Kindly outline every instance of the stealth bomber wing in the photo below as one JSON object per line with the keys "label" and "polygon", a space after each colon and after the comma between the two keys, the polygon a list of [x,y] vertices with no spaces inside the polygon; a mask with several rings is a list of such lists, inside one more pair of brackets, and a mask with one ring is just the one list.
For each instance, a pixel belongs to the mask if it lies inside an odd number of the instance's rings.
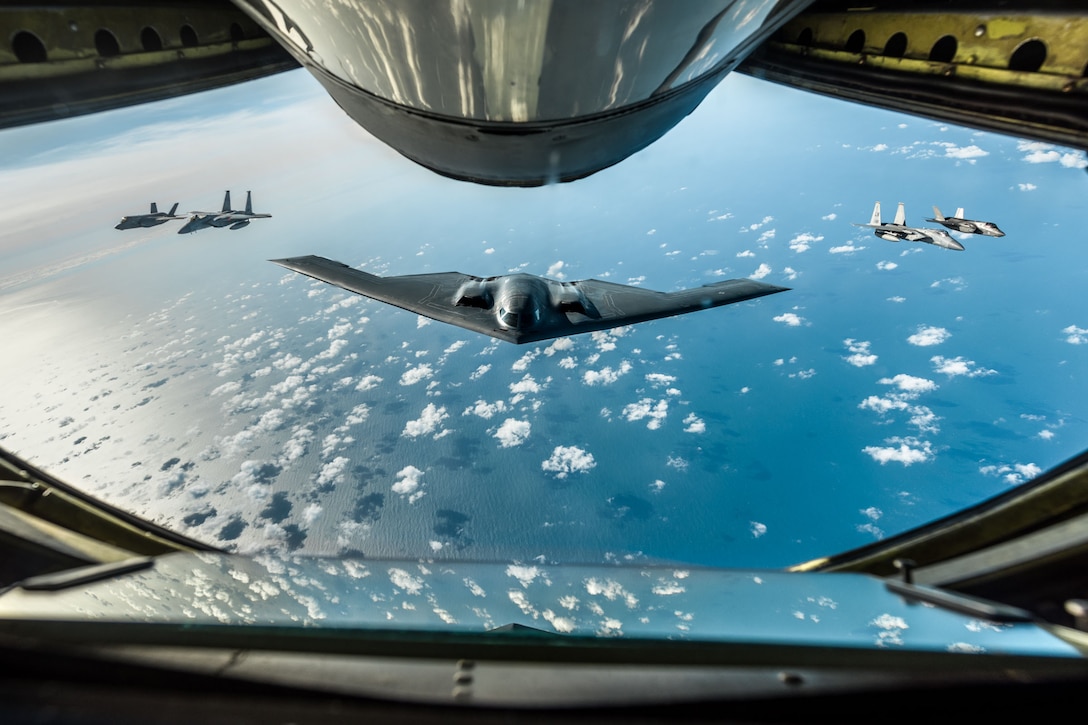
{"label": "stealth bomber wing", "polygon": [[716,307],[788,290],[780,287],[748,279],[728,280],[690,289],[666,293],[592,279],[563,283],[526,273],[482,278],[455,272],[383,277],[357,270],[345,264],[317,256],[270,260],[285,268],[427,317],[518,344],[589,332]]}

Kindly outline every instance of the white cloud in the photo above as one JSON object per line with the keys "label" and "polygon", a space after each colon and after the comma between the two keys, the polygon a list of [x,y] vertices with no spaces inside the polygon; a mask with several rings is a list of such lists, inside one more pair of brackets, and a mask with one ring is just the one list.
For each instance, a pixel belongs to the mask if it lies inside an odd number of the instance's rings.
{"label": "white cloud", "polygon": [[538,567],[515,564],[507,565],[505,573],[510,576],[518,580],[522,587],[526,588],[543,573]]}
{"label": "white cloud", "polygon": [[906,301],[906,298],[901,296],[893,296],[885,299],[888,301],[895,303],[902,303]]}
{"label": "white cloud", "polygon": [[540,349],[535,349],[525,353],[521,358],[520,358],[512,364],[511,369],[516,372],[524,372],[528,367],[541,353]]}
{"label": "white cloud", "polygon": [[564,479],[571,473],[584,473],[595,467],[596,463],[592,454],[575,446],[556,446],[549,458],[541,463],[542,470],[556,474],[556,478]]}
{"label": "white cloud", "polygon": [[498,413],[505,411],[507,407],[505,401],[499,399],[493,403],[489,403],[482,399],[475,401],[473,406],[466,408],[462,414],[463,416],[474,415],[488,420]]}
{"label": "white cloud", "polygon": [[530,374],[526,374],[521,380],[509,385],[510,392],[516,395],[522,395],[530,393],[539,393],[542,387]]}
{"label": "white cloud", "polygon": [[662,373],[649,373],[645,375],[645,380],[655,386],[662,385],[670,385],[676,381],[676,377],[674,376]]}
{"label": "white cloud", "polygon": [[403,569],[395,568],[388,569],[389,578],[393,585],[411,595],[419,595],[424,585],[424,581],[420,578],[412,575]]}
{"label": "white cloud", "polygon": [[1028,182],[1030,183],[1019,183],[1018,187],[1020,191],[1032,191],[1037,189],[1037,186],[1035,184]]}
{"label": "white cloud", "polygon": [[945,156],[950,158],[963,159],[976,159],[990,154],[976,145],[972,145],[965,147],[958,147],[951,145],[945,147]]}
{"label": "white cloud", "polygon": [[402,374],[400,379],[399,384],[403,386],[407,386],[415,384],[423,380],[433,376],[433,370],[429,364],[424,363],[416,367],[410,368]]}
{"label": "white cloud", "polygon": [[795,280],[799,274],[791,267],[783,267],[783,272],[786,276],[786,280],[789,281]]}
{"label": "white cloud", "polygon": [[501,447],[505,448],[514,447],[520,445],[528,438],[531,428],[531,422],[508,418],[499,427],[493,436],[500,442]]}
{"label": "white cloud", "polygon": [[883,415],[893,410],[906,410],[910,405],[903,399],[899,397],[888,397],[870,396],[857,405],[861,409],[867,409]]}
{"label": "white cloud", "polygon": [[807,251],[814,243],[824,240],[823,236],[810,234],[806,232],[798,235],[791,239],[788,244],[791,250],[797,253]]}
{"label": "white cloud", "polygon": [[632,369],[631,364],[625,360],[615,369],[607,366],[598,371],[594,370],[586,370],[583,374],[583,382],[587,385],[592,386],[600,384],[607,385],[614,383],[618,378],[627,373]]}
{"label": "white cloud", "polygon": [[647,428],[654,430],[658,429],[667,415],[668,407],[668,399],[663,399],[655,402],[650,398],[643,398],[637,402],[626,405],[622,412],[628,422],[634,422],[649,418]]}
{"label": "white cloud", "polygon": [[871,343],[867,341],[857,341],[849,338],[844,340],[844,344],[851,354],[843,358],[851,365],[858,367],[863,367],[875,364],[879,356],[871,353],[870,347]]}
{"label": "white cloud", "polygon": [[745,250],[737,253],[735,257],[742,258],[747,258],[756,256],[755,253],[749,250]]}
{"label": "white cloud", "polygon": [[705,422],[693,413],[691,413],[684,418],[683,422],[686,426],[683,432],[692,433],[704,433],[706,429]]}
{"label": "white cloud", "polygon": [[384,379],[376,375],[371,374],[363,377],[357,384],[355,388],[356,391],[367,391],[377,387]]}
{"label": "white cloud", "polygon": [[887,145],[883,143],[879,143],[871,148],[871,151],[876,152],[880,152],[884,151],[888,149]]}
{"label": "white cloud", "polygon": [[485,364],[479,366],[474,372],[470,374],[470,379],[475,380],[479,379],[483,375],[487,373],[490,370],[491,366],[490,364]]}
{"label": "white cloud", "polygon": [[1023,464],[1019,463],[1013,464],[1002,464],[982,466],[979,470],[981,474],[992,476],[1001,476],[1005,482],[1011,485],[1017,485],[1033,478],[1042,473],[1042,468],[1034,463]]}
{"label": "white cloud", "polygon": [[749,278],[756,280],[762,279],[772,272],[772,268],[765,263],[761,263],[755,272],[749,275]]}
{"label": "white cloud", "polygon": [[[420,418],[406,422],[402,435],[413,438],[434,433],[442,422],[449,417],[445,407],[436,407],[434,403],[430,403],[422,410]],[[435,437],[441,437],[441,433]]]}
{"label": "white cloud", "polygon": [[883,465],[889,462],[898,462],[906,466],[931,460],[934,456],[931,443],[927,441],[920,441],[914,438],[892,438],[885,441],[893,445],[887,447],[869,446],[864,448],[863,452],[871,456],[873,460]]}
{"label": "white cloud", "polygon": [[828,214],[821,217],[822,220],[829,221],[833,221],[837,218],[837,214],[833,212]]}
{"label": "white cloud", "polygon": [[935,368],[935,372],[942,373],[950,377],[958,376],[975,377],[986,376],[996,374],[996,370],[977,367],[974,361],[965,359],[961,355],[954,358],[946,358],[942,356],[935,356],[930,359]]}
{"label": "white cloud", "polygon": [[750,531],[753,538],[759,538],[766,534],[767,530],[767,526],[763,523],[755,521],[750,521]]}
{"label": "white cloud", "polygon": [[573,348],[574,342],[572,338],[568,337],[562,337],[554,340],[543,352],[544,355],[550,357],[557,353],[557,352],[566,351]]}
{"label": "white cloud", "polygon": [[907,338],[908,343],[918,346],[931,346],[940,344],[948,340],[951,336],[947,329],[933,326],[919,326],[918,331]]}
{"label": "white cloud", "polygon": [[1075,325],[1070,325],[1065,328],[1063,328],[1061,332],[1066,335],[1065,341],[1070,344],[1079,345],[1084,344],[1088,344],[1088,329],[1084,328],[1080,328]]}
{"label": "white cloud", "polygon": [[894,262],[888,261],[881,261],[876,264],[876,267],[880,270],[885,271],[889,271],[897,268],[898,264]]}
{"label": "white cloud", "polygon": [[852,242],[847,244],[829,248],[828,252],[832,254],[849,254],[867,249],[865,246],[854,246]]}
{"label": "white cloud", "polygon": [[789,326],[799,326],[804,322],[804,318],[800,317],[796,314],[791,312],[787,312],[780,315],[773,317],[773,321],[781,322]]}
{"label": "white cloud", "polygon": [[332,483],[342,483],[345,470],[351,459],[341,456],[323,465],[318,474],[316,480],[318,487]]}
{"label": "white cloud", "polygon": [[545,276],[559,280],[565,279],[565,274],[561,271],[565,265],[564,261],[560,260],[552,264],[546,271]]}
{"label": "white cloud", "polygon": [[936,389],[938,386],[934,381],[927,379],[904,374],[898,374],[891,378],[882,378],[878,382],[885,385],[894,385],[904,392],[914,393],[929,392]]}
{"label": "white cloud", "polygon": [[433,323],[431,319],[421,315],[417,315],[417,330]]}
{"label": "white cloud", "polygon": [[404,496],[409,496],[417,492],[421,484],[421,479],[425,472],[411,465],[409,465],[397,472],[395,482],[391,488],[392,492]]}

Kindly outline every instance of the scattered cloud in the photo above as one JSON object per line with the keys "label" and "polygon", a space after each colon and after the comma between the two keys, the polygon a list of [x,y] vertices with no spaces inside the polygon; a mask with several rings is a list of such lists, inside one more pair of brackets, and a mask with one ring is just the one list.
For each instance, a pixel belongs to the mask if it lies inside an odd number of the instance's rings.
{"label": "scattered cloud", "polygon": [[627,373],[632,369],[632,365],[625,360],[615,369],[609,366],[604,367],[600,370],[586,370],[583,374],[583,382],[587,385],[592,386],[600,384],[607,385],[614,383],[618,378]]}
{"label": "scattered cloud", "polygon": [[749,278],[756,280],[763,279],[773,271],[771,267],[765,263],[761,263],[755,271],[749,275]]}
{"label": "scattered cloud", "polygon": [[942,373],[950,377],[960,376],[973,377],[987,376],[996,374],[996,370],[978,367],[974,361],[968,360],[961,356],[953,358],[946,358],[942,356],[933,356],[930,361],[934,364],[935,372]]}
{"label": "scattered cloud", "polygon": [[424,472],[412,465],[408,465],[397,472],[395,481],[391,488],[392,492],[402,496],[408,496],[411,503],[418,499],[417,494],[423,494],[419,490]]}
{"label": "scattered cloud", "polygon": [[705,422],[693,413],[691,413],[682,420],[685,425],[684,432],[691,433],[704,433],[706,430]]}
{"label": "scattered cloud", "polygon": [[904,374],[898,374],[891,378],[882,378],[878,382],[885,385],[894,385],[900,390],[913,393],[929,392],[936,389],[938,386],[934,381],[927,379]]}
{"label": "scattered cloud", "polygon": [[892,445],[883,447],[875,446],[864,447],[863,452],[867,454],[875,461],[883,465],[890,462],[897,462],[906,466],[931,460],[934,456],[931,443],[927,441],[920,441],[915,438],[900,438],[896,437],[885,440]]}
{"label": "scattered cloud", "polygon": [[856,246],[852,243],[848,243],[844,245],[835,246],[828,249],[828,252],[832,254],[849,254],[864,250],[866,246]]}
{"label": "scattered cloud", "polygon": [[948,340],[951,336],[948,330],[944,328],[932,326],[919,326],[916,333],[910,335],[907,339],[908,343],[918,346],[932,346],[940,344]]}
{"label": "scattered cloud", "polygon": [[879,270],[886,271],[894,270],[898,267],[897,263],[889,261],[884,261],[882,260],[875,265]]}
{"label": "scattered cloud", "polygon": [[748,258],[756,256],[755,253],[750,250],[746,250],[737,253],[735,257],[742,258]]}
{"label": "scattered cloud", "polygon": [[1029,141],[1019,141],[1018,150],[1026,153],[1022,160],[1033,164],[1058,162],[1062,167],[1079,169],[1088,167],[1088,162],[1082,153],[1066,149],[1062,149],[1046,143]]}
{"label": "scattered cloud", "polygon": [[476,401],[473,405],[466,408],[462,414],[463,416],[474,415],[485,419],[489,419],[500,412],[504,412],[507,408],[505,401],[499,399],[493,403],[489,403],[481,399]]}
{"label": "scattered cloud", "polygon": [[1077,345],[1088,344],[1088,328],[1080,328],[1075,325],[1070,325],[1065,328],[1063,328],[1061,332],[1066,335],[1065,341],[1070,344]]}
{"label": "scattered cloud", "polygon": [[585,473],[595,467],[596,463],[592,454],[576,446],[556,446],[549,458],[541,463],[542,470],[552,473],[559,479],[565,479],[570,473]]}
{"label": "scattered cloud", "polygon": [[1037,476],[1042,473],[1042,468],[1034,463],[1023,464],[1019,463],[1012,464],[998,464],[981,466],[979,471],[984,475],[1001,477],[1005,482],[1011,485],[1018,485]]}
{"label": "scattered cloud", "polygon": [[637,402],[626,405],[622,412],[627,421],[633,422],[648,418],[647,428],[654,430],[658,429],[667,415],[668,409],[668,399],[661,399],[655,403],[651,398],[643,398]]}
{"label": "scattered cloud", "polygon": [[949,158],[972,160],[989,155],[989,153],[976,145],[972,145],[965,147],[958,147],[953,144],[947,144],[945,147],[945,156]]}
{"label": "scattered cloud", "polygon": [[491,368],[491,364],[484,364],[477,367],[475,371],[469,375],[471,380],[476,380],[488,372]]}
{"label": "scattered cloud", "polygon": [[833,221],[837,218],[837,214],[833,212],[828,214],[821,217],[822,220],[829,221]]}
{"label": "scattered cloud", "polygon": [[375,388],[383,382],[383,378],[376,375],[370,374],[360,379],[355,388],[356,391],[367,391]]}
{"label": "scattered cloud", "polygon": [[767,530],[767,526],[763,523],[755,521],[750,521],[750,531],[753,538],[759,538],[766,534]]}
{"label": "scattered cloud", "polygon": [[1019,183],[1018,187],[1020,191],[1032,191],[1037,189],[1037,186],[1034,184],[1029,182],[1027,183]]}
{"label": "scattered cloud", "polygon": [[807,251],[814,243],[822,241],[825,238],[821,235],[816,235],[806,232],[797,235],[790,240],[788,244],[790,249],[797,253],[801,253]]}
{"label": "scattered cloud", "polygon": [[[419,418],[407,422],[401,436],[415,438],[434,433],[443,421],[449,417],[445,407],[438,407],[433,403],[429,403],[423,410]],[[443,436],[444,432],[435,435],[436,439]]]}
{"label": "scattered cloud", "polygon": [[410,368],[402,374],[398,384],[403,386],[407,386],[415,384],[425,379],[433,377],[433,370],[429,364],[424,363],[416,367]]}
{"label": "scattered cloud", "polygon": [[561,271],[564,268],[565,264],[561,259],[549,266],[544,276],[559,280],[564,279],[566,275]]}
{"label": "scattered cloud", "polygon": [[843,358],[851,365],[858,367],[863,367],[875,364],[879,356],[871,353],[870,347],[871,343],[867,341],[857,341],[852,338],[844,339],[844,344],[851,354]]}
{"label": "scattered cloud", "polygon": [[531,428],[530,422],[511,418],[507,418],[499,427],[493,436],[500,442],[501,447],[505,448],[514,447],[520,445],[528,438]]}
{"label": "scattered cloud", "polygon": [[792,327],[800,326],[805,320],[803,318],[792,312],[787,312],[772,318],[774,322],[780,322]]}

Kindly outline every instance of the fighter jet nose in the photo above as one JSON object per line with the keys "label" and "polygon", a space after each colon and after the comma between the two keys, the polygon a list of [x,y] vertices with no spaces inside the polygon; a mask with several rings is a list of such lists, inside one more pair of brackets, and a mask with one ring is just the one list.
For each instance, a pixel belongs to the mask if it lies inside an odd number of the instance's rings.
{"label": "fighter jet nose", "polygon": [[948,248],[958,251],[965,251],[965,247],[959,242],[955,240],[951,240],[951,243]]}

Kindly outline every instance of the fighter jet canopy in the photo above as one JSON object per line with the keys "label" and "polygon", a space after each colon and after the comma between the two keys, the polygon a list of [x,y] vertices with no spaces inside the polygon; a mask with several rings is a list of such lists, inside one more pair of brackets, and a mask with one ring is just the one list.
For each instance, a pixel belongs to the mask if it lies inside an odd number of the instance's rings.
{"label": "fighter jet canopy", "polygon": [[372,134],[412,160],[445,176],[492,185],[532,186],[581,178],[618,162],[656,140],[692,111],[720,79],[777,27],[806,5],[810,0],[710,0],[696,4],[659,0],[604,0],[588,3],[581,0],[365,0],[352,3],[305,3],[301,0],[241,0],[237,3],[305,65],[349,115]]}

